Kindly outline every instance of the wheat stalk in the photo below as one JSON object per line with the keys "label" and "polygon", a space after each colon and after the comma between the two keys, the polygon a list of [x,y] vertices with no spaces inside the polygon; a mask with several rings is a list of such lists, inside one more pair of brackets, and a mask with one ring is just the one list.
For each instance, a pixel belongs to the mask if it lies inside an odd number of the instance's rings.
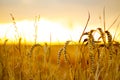
{"label": "wheat stalk", "polygon": [[69,64],[70,66],[70,61],[68,59],[66,49],[68,45],[71,41],[66,41],[65,46],[64,44],[63,50],[65,62]]}
{"label": "wheat stalk", "polygon": [[18,46],[20,54],[21,54],[21,42],[22,38],[19,38],[19,41]]}
{"label": "wheat stalk", "polygon": [[107,30],[108,30],[116,23],[119,18],[120,15],[118,15],[111,25],[109,27]]}
{"label": "wheat stalk", "polygon": [[[18,31],[18,30],[15,19],[13,15],[12,14],[11,12],[10,15],[12,19],[15,31],[16,32],[15,37],[16,39],[20,37]],[[16,36],[16,34],[17,34],[17,35]]]}
{"label": "wheat stalk", "polygon": [[108,43],[109,55],[109,60],[111,64],[113,52],[112,47],[113,47],[112,42],[113,44],[112,37],[112,36],[109,31],[105,31],[106,35],[107,33]]}
{"label": "wheat stalk", "polygon": [[57,64],[60,65],[60,60],[61,54],[63,50],[63,48],[61,48],[58,52]]}
{"label": "wheat stalk", "polygon": [[106,23],[105,12],[105,6],[103,9],[103,20],[104,28],[104,32],[106,29]]}
{"label": "wheat stalk", "polygon": [[97,28],[99,31],[101,36],[97,39],[99,40],[101,37],[103,41],[106,46],[106,41],[105,34],[101,28]]}
{"label": "wheat stalk", "polygon": [[112,44],[112,36],[110,32],[109,31],[105,31],[106,35],[107,33],[108,42],[108,46],[109,48]]}
{"label": "wheat stalk", "polygon": [[113,41],[114,41],[116,34],[120,24],[120,22],[119,22],[115,31],[115,33],[113,37]]}
{"label": "wheat stalk", "polygon": [[45,65],[49,60],[50,58],[50,48],[47,43],[45,43],[44,48],[44,61]]}
{"label": "wheat stalk", "polygon": [[39,44],[34,44],[30,49],[29,54],[28,52],[29,60],[29,68],[30,66],[29,71],[30,75],[29,73],[30,76],[30,79],[33,79],[32,69],[33,63],[32,64],[33,60],[32,62],[32,56],[33,50],[37,47],[43,47]]}
{"label": "wheat stalk", "polygon": [[28,54],[31,58],[34,48],[39,47],[43,47],[39,44],[34,44],[30,49],[29,53]]}
{"label": "wheat stalk", "polygon": [[86,29],[90,20],[90,14],[88,10],[88,19],[83,31],[81,37],[80,35],[79,44],[81,40]]}
{"label": "wheat stalk", "polygon": [[93,73],[94,75],[95,71],[95,65],[94,61],[95,63],[94,59],[95,61],[94,56],[94,49],[95,47],[94,38],[92,34],[95,30],[91,30],[88,34],[89,40],[88,38],[88,43],[89,53],[90,61],[91,69],[91,73]]}
{"label": "wheat stalk", "polygon": [[37,39],[38,35],[37,37],[38,27],[38,23],[40,19],[40,16],[37,17],[36,15],[35,20],[34,26],[35,30],[35,39],[34,40],[36,45]]}

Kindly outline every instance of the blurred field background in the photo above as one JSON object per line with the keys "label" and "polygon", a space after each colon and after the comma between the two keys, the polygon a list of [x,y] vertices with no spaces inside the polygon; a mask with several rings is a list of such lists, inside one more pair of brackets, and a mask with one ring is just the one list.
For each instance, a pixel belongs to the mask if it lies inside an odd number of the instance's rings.
{"label": "blurred field background", "polygon": [[89,50],[90,44],[86,45],[79,45],[72,42],[67,41],[65,44],[57,45],[48,45],[46,42],[44,45],[36,44],[31,45],[25,44],[21,44],[20,39],[18,44],[7,44],[7,40],[0,44],[0,79],[3,80],[119,80],[120,78],[120,44],[118,43],[117,43],[113,45],[112,43],[112,49],[110,45],[108,48],[103,45],[96,45],[96,48]]}

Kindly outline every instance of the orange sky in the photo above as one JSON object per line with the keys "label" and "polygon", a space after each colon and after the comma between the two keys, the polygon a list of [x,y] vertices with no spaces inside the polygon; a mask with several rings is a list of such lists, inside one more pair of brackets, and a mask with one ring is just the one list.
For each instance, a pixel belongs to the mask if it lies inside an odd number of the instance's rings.
{"label": "orange sky", "polygon": [[[0,0],[0,31],[3,31],[4,33],[5,34],[8,29],[9,31],[8,33],[11,34],[10,36],[14,33],[9,33],[10,32],[9,28],[11,26],[12,20],[10,14],[11,12],[15,18],[15,20],[19,22],[17,26],[24,26],[25,31],[27,29],[29,28],[26,26],[33,26],[32,22],[31,25],[28,23],[24,23],[25,22],[23,20],[32,21],[34,21],[35,17],[36,16],[40,15],[41,19],[46,21],[44,22],[46,23],[42,25],[42,27],[44,26],[43,33],[45,33],[45,28],[53,28],[48,34],[44,34],[48,36],[49,36],[51,31],[55,34],[55,31],[52,30],[56,28],[67,31],[69,32],[66,35],[67,38],[65,39],[70,39],[70,36],[77,34],[75,38],[78,39],[79,39],[80,34],[79,34],[83,29],[86,23],[88,16],[88,10],[90,13],[90,21],[88,26],[88,30],[93,28],[95,29],[102,26],[103,28],[103,11],[104,5],[106,8],[106,25],[107,27],[110,26],[115,19],[120,13],[120,0]],[[115,25],[111,28],[113,34],[115,27],[120,21],[120,18],[119,18]],[[7,29],[3,28],[6,24],[9,24]],[[56,38],[57,35],[56,34],[53,38],[60,40],[59,37]],[[25,34],[27,35],[32,32],[29,32]],[[99,18],[99,17],[101,16],[101,22]],[[61,36],[60,34],[56,32],[59,36]],[[45,24],[49,24],[48,27]],[[70,26],[71,23],[74,26]],[[0,36],[0,37],[3,36],[1,33]],[[70,32],[71,30],[72,32],[72,33]],[[5,24],[4,26],[2,25]],[[32,36],[34,35],[33,33]],[[22,21],[24,22],[22,23]],[[39,34],[41,34],[40,32]],[[23,33],[22,35],[24,35]],[[46,40],[48,40],[47,38]],[[59,33],[59,30],[58,31]]]}
{"label": "orange sky", "polygon": [[11,13],[15,16],[16,20],[30,19],[33,20],[36,15],[41,15],[41,17],[44,17],[50,19],[57,19],[66,18],[70,20],[74,20],[78,21],[82,23],[86,20],[87,16],[87,14],[88,10],[89,10],[91,14],[91,18],[92,20],[97,22],[100,15],[102,15],[102,10],[105,5],[106,7],[106,17],[109,18],[108,20],[114,19],[120,12],[120,0],[0,0],[0,23],[6,23],[11,22],[11,20],[9,14],[10,13]]}

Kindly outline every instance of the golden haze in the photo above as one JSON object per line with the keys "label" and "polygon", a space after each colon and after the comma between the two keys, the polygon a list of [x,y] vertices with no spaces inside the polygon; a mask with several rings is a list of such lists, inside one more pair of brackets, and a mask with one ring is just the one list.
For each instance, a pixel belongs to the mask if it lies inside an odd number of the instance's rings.
{"label": "golden haze", "polygon": [[[10,40],[11,41],[15,41],[17,37],[18,37],[23,39],[23,43],[25,41],[29,43],[34,42],[36,36],[36,40],[37,42],[41,42],[45,43],[43,42],[59,43],[63,43],[68,40],[77,41],[78,41],[81,35],[84,28],[84,26],[79,23],[75,22],[71,22],[64,19],[65,20],[50,20],[43,18],[39,18],[41,19],[37,22],[28,20],[17,21],[16,24],[11,23],[1,24],[0,25],[0,38],[4,41],[6,39]],[[95,29],[99,27],[100,27],[102,26],[95,27],[97,26],[89,26],[89,24],[86,30],[87,31],[92,30],[90,29]],[[95,39],[98,39],[99,35],[100,36],[98,32],[97,31],[94,35]],[[112,29],[110,30],[113,36],[115,33],[115,29]],[[36,31],[35,29],[36,27]]]}

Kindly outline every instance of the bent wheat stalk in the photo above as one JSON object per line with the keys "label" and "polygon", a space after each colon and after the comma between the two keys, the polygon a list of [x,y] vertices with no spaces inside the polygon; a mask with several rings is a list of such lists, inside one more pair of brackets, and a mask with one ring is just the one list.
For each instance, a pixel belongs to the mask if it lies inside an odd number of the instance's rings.
{"label": "bent wheat stalk", "polygon": [[68,45],[71,41],[66,41],[65,46],[64,44],[63,50],[65,62],[69,64],[70,66],[70,61],[68,59],[66,49]]}
{"label": "bent wheat stalk", "polygon": [[109,63],[110,65],[112,61],[113,49],[112,51],[113,47],[112,49],[113,45],[112,42],[113,44],[112,37],[112,36],[109,31],[105,31],[106,35],[107,33],[108,42],[108,46],[107,46],[109,50]]}
{"label": "bent wheat stalk", "polygon": [[60,60],[61,54],[63,50],[63,48],[61,48],[58,52],[57,64],[60,65]]}
{"label": "bent wheat stalk", "polygon": [[90,65],[91,69],[91,73],[94,74],[95,72],[95,65],[94,61],[95,63],[94,59],[95,61],[94,56],[94,49],[95,47],[94,38],[92,34],[95,30],[91,30],[88,34],[88,39],[89,37],[88,42],[89,54],[90,59],[90,63],[91,67]]}
{"label": "bent wheat stalk", "polygon": [[34,48],[39,47],[43,47],[39,44],[35,44],[30,48],[29,55],[31,58]]}
{"label": "bent wheat stalk", "polygon": [[97,28],[99,31],[101,36],[97,39],[99,40],[101,37],[104,43],[105,46],[106,44],[105,34],[101,28]]}
{"label": "bent wheat stalk", "polygon": [[30,52],[28,53],[29,59],[29,71],[30,79],[33,79],[32,68],[33,64],[32,57],[33,50],[37,47],[43,47],[39,44],[35,44],[30,48]]}

